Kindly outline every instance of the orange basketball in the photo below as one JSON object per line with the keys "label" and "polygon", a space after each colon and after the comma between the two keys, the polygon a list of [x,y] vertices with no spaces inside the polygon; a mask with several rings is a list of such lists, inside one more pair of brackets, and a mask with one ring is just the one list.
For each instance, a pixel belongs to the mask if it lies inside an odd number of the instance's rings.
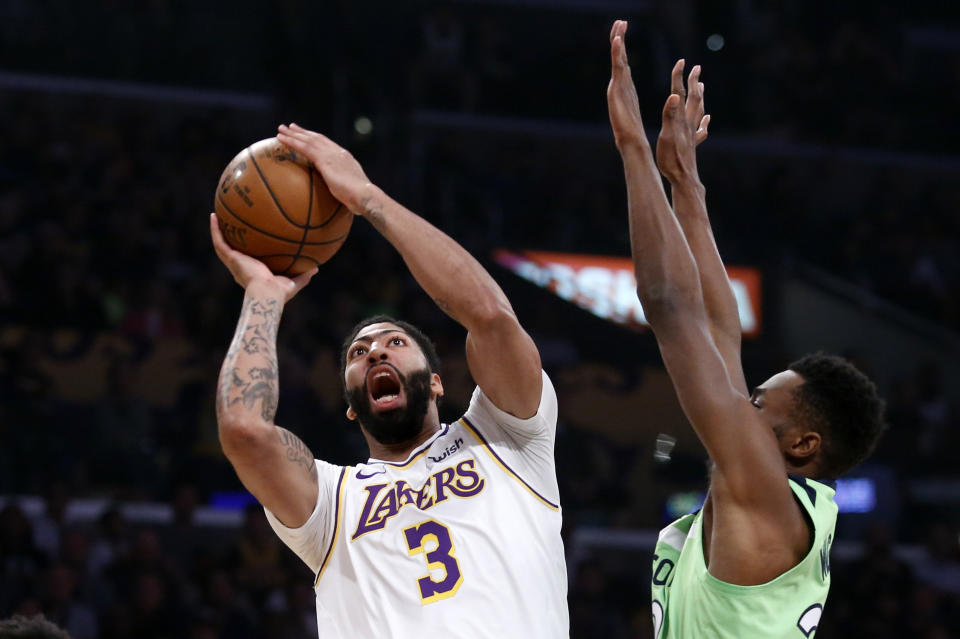
{"label": "orange basketball", "polygon": [[242,151],[230,162],[222,174],[215,195],[215,209],[220,228],[228,244],[237,250],[261,260],[276,274],[295,276],[329,260],[346,240],[354,215],[332,196],[321,177],[306,158],[285,146],[274,137],[254,143]]}

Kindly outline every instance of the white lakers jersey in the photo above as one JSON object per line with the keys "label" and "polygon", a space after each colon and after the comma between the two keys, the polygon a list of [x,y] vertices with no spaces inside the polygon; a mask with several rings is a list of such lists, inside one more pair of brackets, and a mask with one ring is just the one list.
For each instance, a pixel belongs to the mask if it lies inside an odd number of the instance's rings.
{"label": "white lakers jersey", "polygon": [[401,463],[373,459],[356,467],[339,467],[317,460],[319,496],[314,512],[300,529],[288,529],[268,511],[267,516],[278,536],[314,571],[319,635],[323,639],[443,637],[448,638],[568,638],[567,580],[561,535],[561,516],[553,453],[557,413],[556,394],[545,373],[538,414],[523,421],[500,410],[477,388],[464,417],[445,426]]}

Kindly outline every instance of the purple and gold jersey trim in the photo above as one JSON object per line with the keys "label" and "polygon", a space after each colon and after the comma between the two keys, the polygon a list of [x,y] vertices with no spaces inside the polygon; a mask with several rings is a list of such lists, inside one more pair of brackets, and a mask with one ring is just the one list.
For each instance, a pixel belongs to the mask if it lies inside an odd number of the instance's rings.
{"label": "purple and gold jersey trim", "polygon": [[432,444],[438,439],[446,434],[449,429],[449,425],[444,424],[442,430],[437,431],[428,441],[423,444],[421,449],[412,453],[410,458],[403,462],[398,462],[384,461],[371,458],[367,463],[368,465],[377,464],[382,464],[399,468],[404,468],[412,464],[425,455]]}
{"label": "purple and gold jersey trim", "polygon": [[534,496],[545,505],[555,511],[559,511],[559,505],[555,504],[544,497],[533,488],[501,459],[478,430],[468,421],[466,417],[462,417],[459,421],[473,434],[498,465],[519,482]]}
{"label": "purple and gold jersey trim", "polygon": [[342,469],[337,484],[337,497],[335,513],[334,532],[329,546],[323,561],[318,571],[314,584],[314,588],[316,588],[334,550],[339,533],[343,511],[344,489],[344,480],[347,475],[351,467],[347,466]]}

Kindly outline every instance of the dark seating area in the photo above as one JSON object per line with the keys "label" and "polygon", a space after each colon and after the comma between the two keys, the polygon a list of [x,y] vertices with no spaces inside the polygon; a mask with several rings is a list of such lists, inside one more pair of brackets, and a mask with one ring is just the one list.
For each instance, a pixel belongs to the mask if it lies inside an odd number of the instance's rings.
{"label": "dark seating area", "polygon": [[[779,281],[792,264],[814,269],[934,334],[956,339],[960,324],[960,132],[955,119],[960,109],[960,23],[942,3],[787,2],[774,11],[757,3],[647,2],[617,13],[618,3],[456,2],[234,2],[229,10],[162,1],[140,3],[6,3],[0,9],[0,369],[0,618],[41,611],[79,639],[298,639],[318,636],[310,572],[276,537],[220,450],[213,402],[218,371],[234,329],[243,294],[212,252],[206,222],[218,176],[233,154],[291,120],[327,133],[354,153],[374,182],[457,239],[491,270],[535,340],[558,393],[561,412],[556,451],[570,573],[571,637],[650,638],[649,550],[583,541],[583,530],[655,532],[665,523],[671,499],[705,490],[705,454],[678,409],[652,336],[600,320],[514,275],[491,260],[497,247],[628,256],[624,178],[606,120],[607,34],[613,17],[630,18],[634,74],[650,132],[656,132],[673,60],[703,64],[712,135],[700,150],[700,169],[720,250],[727,263],[754,267],[764,273],[765,331],[743,345],[748,382],[757,384],[797,354],[779,330]],[[840,517],[831,593],[817,637],[960,637],[960,414],[947,345],[942,360],[882,372],[890,429],[863,475],[873,477],[889,510]],[[334,463],[354,464],[368,455],[355,425],[346,419],[337,357],[341,341],[359,318],[384,312],[418,324],[438,345],[447,392],[441,418],[458,419],[473,389],[463,349],[464,332],[422,293],[391,246],[359,219],[346,243],[285,312],[279,337],[280,397],[277,422],[297,433],[319,457]],[[659,432],[681,437],[669,464],[653,460]],[[602,424],[591,418],[591,401],[611,408]],[[714,52],[705,43],[711,34],[723,34],[724,46]],[[370,118],[371,132],[354,126],[359,117]]]}

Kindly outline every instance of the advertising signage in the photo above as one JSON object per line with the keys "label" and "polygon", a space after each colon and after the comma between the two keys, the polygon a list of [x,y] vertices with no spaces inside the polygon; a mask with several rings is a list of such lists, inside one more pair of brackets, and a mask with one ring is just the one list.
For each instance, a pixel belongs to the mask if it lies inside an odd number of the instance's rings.
{"label": "advertising signage", "polygon": [[[639,328],[647,326],[643,310],[636,294],[636,285],[631,258],[539,251],[523,251],[515,252],[501,249],[494,252],[494,260],[519,276],[589,311],[599,317],[624,325]],[[748,337],[757,337],[761,330],[761,277],[758,269],[743,267],[726,267],[737,303],[743,334]]]}

